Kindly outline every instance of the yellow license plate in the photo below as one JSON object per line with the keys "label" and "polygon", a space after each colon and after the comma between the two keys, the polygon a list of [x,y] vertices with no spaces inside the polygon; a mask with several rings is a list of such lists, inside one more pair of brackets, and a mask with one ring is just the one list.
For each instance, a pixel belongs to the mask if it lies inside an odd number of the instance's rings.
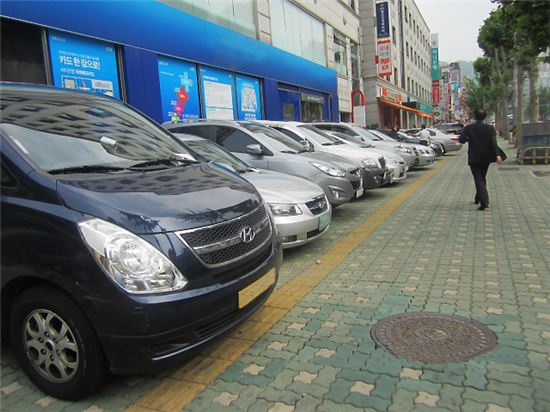
{"label": "yellow license plate", "polygon": [[264,292],[271,286],[276,282],[276,274],[275,269],[271,269],[268,273],[263,276],[245,288],[238,292],[238,305],[239,309],[242,309]]}

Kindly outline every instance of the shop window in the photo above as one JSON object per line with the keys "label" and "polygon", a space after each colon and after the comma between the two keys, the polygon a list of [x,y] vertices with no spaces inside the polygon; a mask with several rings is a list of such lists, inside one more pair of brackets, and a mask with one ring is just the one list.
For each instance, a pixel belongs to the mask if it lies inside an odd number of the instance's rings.
{"label": "shop window", "polygon": [[326,46],[325,39],[324,24],[297,6],[287,0],[282,0],[278,1],[269,1],[270,8],[272,44],[274,46],[322,65],[326,65]]}
{"label": "shop window", "polygon": [[[354,84],[355,82],[359,83],[360,73],[359,68],[358,47],[357,43],[351,42],[350,52],[351,64],[352,77]],[[359,87],[354,85],[353,88],[354,90],[359,88]]]}
{"label": "shop window", "polygon": [[0,21],[1,37],[1,53],[0,76],[0,81],[8,81],[32,83],[37,84],[46,84],[47,81],[42,38],[42,29],[31,25],[2,18]]}
{"label": "shop window", "polygon": [[184,11],[248,36],[256,38],[256,33],[254,0],[160,0],[164,3],[170,6]]}
{"label": "shop window", "polygon": [[288,102],[284,102],[283,105],[283,120],[286,121],[296,121],[295,108],[295,104]]}
{"label": "shop window", "polygon": [[338,74],[343,76],[347,76],[348,72],[347,67],[347,45],[346,40],[344,36],[340,34],[335,32],[334,35],[334,52],[335,68]]}
{"label": "shop window", "polygon": [[398,69],[396,68],[394,68],[394,82],[397,86],[398,84]]}
{"label": "shop window", "polygon": [[396,44],[396,31],[395,26],[392,26],[392,40],[393,44]]}
{"label": "shop window", "polygon": [[321,121],[323,120],[323,111],[324,101],[323,97],[306,94],[302,94],[302,100],[301,104],[302,112],[302,121],[306,122]]}

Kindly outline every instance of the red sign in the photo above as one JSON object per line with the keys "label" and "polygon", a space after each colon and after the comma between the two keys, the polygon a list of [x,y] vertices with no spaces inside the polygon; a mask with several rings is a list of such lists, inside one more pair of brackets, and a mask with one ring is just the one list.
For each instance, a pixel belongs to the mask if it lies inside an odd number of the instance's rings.
{"label": "red sign", "polygon": [[433,80],[432,83],[432,101],[434,104],[438,104],[440,100],[440,91],[439,80]]}
{"label": "red sign", "polygon": [[391,39],[382,39],[377,41],[378,70],[378,76],[382,77],[394,74],[393,73],[392,69],[391,54]]}

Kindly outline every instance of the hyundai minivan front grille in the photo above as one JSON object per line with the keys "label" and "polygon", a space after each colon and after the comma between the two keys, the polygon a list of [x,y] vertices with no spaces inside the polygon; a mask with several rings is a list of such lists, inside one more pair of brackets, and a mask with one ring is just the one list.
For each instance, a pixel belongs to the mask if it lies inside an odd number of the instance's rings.
{"label": "hyundai minivan front grille", "polygon": [[208,267],[217,267],[237,261],[253,253],[267,243],[271,236],[272,230],[265,204],[251,212],[229,221],[213,225],[177,232],[178,236],[190,247],[198,258]]}

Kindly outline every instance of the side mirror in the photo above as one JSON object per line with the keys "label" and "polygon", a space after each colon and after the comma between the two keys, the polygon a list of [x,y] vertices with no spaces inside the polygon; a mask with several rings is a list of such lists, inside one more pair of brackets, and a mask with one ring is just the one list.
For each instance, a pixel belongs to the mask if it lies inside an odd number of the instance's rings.
{"label": "side mirror", "polygon": [[258,144],[251,144],[247,146],[246,147],[246,152],[249,154],[253,155],[257,155],[259,156],[263,154],[263,152],[261,146]]}
{"label": "side mirror", "polygon": [[314,148],[312,144],[308,141],[304,139],[299,142],[306,150],[310,151],[314,151]]}

